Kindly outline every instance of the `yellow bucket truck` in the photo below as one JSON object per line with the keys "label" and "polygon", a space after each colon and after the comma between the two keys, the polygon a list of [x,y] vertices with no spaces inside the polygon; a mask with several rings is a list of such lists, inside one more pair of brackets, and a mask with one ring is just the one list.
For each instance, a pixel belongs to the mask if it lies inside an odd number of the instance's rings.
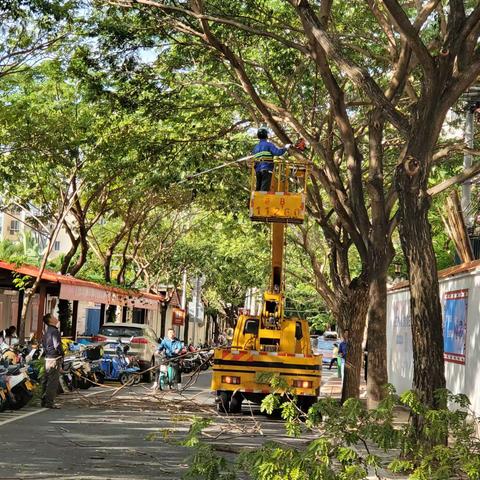
{"label": "yellow bucket truck", "polygon": [[[309,326],[305,320],[297,318],[287,318],[284,314],[285,295],[284,262],[285,230],[288,223],[302,223],[305,211],[305,192],[308,173],[305,164],[282,160],[275,163],[271,192],[254,191],[254,173],[252,172],[252,188],[250,204],[250,216],[253,221],[267,222],[271,224],[271,274],[268,290],[264,293],[261,313],[241,314],[234,329],[231,345],[215,349],[212,383],[211,388],[216,391],[217,406],[220,412],[240,413],[243,399],[257,403],[261,403],[265,396],[273,392],[283,394],[286,390],[298,396],[298,406],[305,411],[316,401],[319,394],[321,379],[322,357],[313,354],[310,342]],[[272,375],[280,376],[284,387],[273,389],[270,383]],[[290,192],[290,184],[295,185],[296,191]]]}

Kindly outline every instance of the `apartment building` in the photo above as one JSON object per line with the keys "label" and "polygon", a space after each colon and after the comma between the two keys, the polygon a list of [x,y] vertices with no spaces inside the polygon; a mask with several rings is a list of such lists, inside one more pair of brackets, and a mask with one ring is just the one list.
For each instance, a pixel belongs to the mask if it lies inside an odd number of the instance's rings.
{"label": "apartment building", "polygon": [[[0,212],[0,241],[7,240],[14,242],[18,242],[23,241],[23,236],[26,232],[30,233],[42,251],[46,248],[48,239],[39,229],[33,228],[36,210],[33,206],[29,213],[18,207],[11,207],[8,211]],[[53,245],[52,251],[48,258],[52,259],[63,253],[67,253],[71,246],[70,239],[66,231],[62,227]]]}

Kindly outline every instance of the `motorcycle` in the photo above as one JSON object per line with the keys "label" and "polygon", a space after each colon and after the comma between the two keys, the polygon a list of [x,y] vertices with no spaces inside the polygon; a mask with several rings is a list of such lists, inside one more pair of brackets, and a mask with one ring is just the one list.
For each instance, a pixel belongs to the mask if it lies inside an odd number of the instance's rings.
{"label": "motorcycle", "polygon": [[180,366],[181,359],[175,358],[168,360],[166,356],[163,353],[158,356],[156,361],[159,366],[158,375],[158,387],[161,391],[167,388],[167,387],[171,389],[175,387],[177,376],[177,370]]}
{"label": "motorcycle", "polygon": [[88,380],[92,377],[90,363],[80,355],[72,355],[64,357],[62,372],[60,379],[60,385],[63,391],[63,392],[70,391],[77,389],[89,389],[93,384]]}
{"label": "motorcycle", "polygon": [[201,363],[200,368],[205,371],[209,368],[213,366],[213,353],[209,351],[202,351],[201,353],[200,351]]}
{"label": "motorcycle", "polygon": [[[28,404],[33,396],[34,385],[28,374],[26,366],[12,365],[8,366],[0,366],[0,389],[4,392],[0,396],[2,399],[2,408],[4,409],[8,407],[15,410],[19,409]],[[4,401],[4,397],[6,397],[6,402]]]}
{"label": "motorcycle", "polygon": [[19,363],[21,360],[18,349],[17,345],[9,345],[3,342],[0,346],[0,363],[7,365],[13,365]]}
{"label": "motorcycle", "polygon": [[206,371],[212,365],[213,361],[213,356],[210,352],[198,351],[192,351],[190,354],[183,358],[182,365],[182,373],[190,373],[199,370]]}
{"label": "motorcycle", "polygon": [[0,372],[0,412],[4,411],[7,408],[8,404],[8,393],[6,381],[6,375],[2,375]]}

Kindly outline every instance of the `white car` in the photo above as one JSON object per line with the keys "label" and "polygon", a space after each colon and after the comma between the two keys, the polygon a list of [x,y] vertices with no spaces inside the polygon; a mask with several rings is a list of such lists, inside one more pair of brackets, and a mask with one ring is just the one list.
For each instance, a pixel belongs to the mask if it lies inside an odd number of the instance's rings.
{"label": "white car", "polygon": [[[136,356],[139,364],[142,371],[151,368],[155,363],[155,352],[158,346],[158,338],[154,331],[148,325],[133,323],[119,323],[107,322],[102,325],[97,335],[91,337],[94,342],[102,343],[105,347],[105,353],[114,353],[113,345],[120,340],[122,344],[127,344],[129,348],[128,354]],[[144,374],[144,380],[148,382],[152,381],[153,377],[153,372],[151,371]],[[109,350],[109,344],[113,346]]]}

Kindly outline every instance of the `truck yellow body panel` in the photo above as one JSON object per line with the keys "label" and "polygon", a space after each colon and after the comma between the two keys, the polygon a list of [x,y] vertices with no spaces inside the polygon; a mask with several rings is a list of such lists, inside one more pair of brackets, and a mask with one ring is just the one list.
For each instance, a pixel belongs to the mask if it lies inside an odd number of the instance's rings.
{"label": "truck yellow body panel", "polygon": [[[238,320],[232,341],[232,346],[228,347],[215,349],[211,389],[218,391],[241,392],[248,398],[249,394],[257,394],[257,399],[273,392],[268,380],[270,375],[279,375],[286,383],[290,392],[302,396],[318,396],[321,382],[322,357],[312,353],[310,342],[308,323],[304,320],[293,318],[283,318],[279,323],[279,328],[261,328],[260,318],[255,316],[241,315]],[[256,333],[247,333],[249,322],[258,325]],[[275,393],[285,393],[281,389]]]}
{"label": "truck yellow body panel", "polygon": [[302,223],[305,215],[305,197],[304,193],[263,192],[261,191],[255,191],[251,193],[250,206],[250,218],[255,221],[295,223]]}
{"label": "truck yellow body panel", "polygon": [[[273,392],[268,382],[268,375],[260,375],[265,374],[279,375],[286,383],[292,393],[299,395],[318,396],[320,387],[322,360],[321,356],[297,354],[290,354],[271,352],[262,352],[250,350],[236,350],[232,348],[215,349],[212,385],[212,390],[236,391],[244,393],[253,393],[268,394]],[[239,382],[232,383],[232,378],[239,378]],[[302,382],[302,386],[295,386],[294,382]],[[285,393],[282,389],[276,393]]]}

